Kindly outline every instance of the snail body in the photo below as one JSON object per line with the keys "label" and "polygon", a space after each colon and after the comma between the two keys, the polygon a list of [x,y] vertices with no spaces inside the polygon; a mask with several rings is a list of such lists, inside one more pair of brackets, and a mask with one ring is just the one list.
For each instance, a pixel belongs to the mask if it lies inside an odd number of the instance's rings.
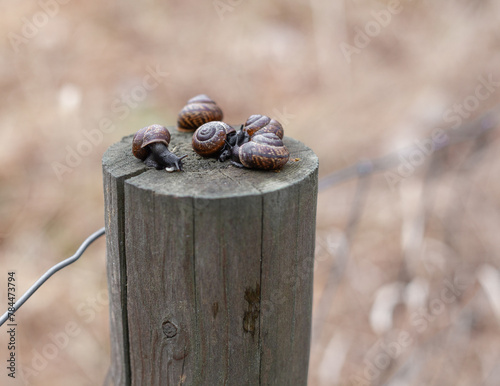
{"label": "snail body", "polygon": [[147,166],[156,168],[157,170],[165,168],[166,171],[170,172],[178,170],[182,172],[182,159],[188,156],[186,155],[179,157],[169,151],[168,146],[171,138],[170,133],[166,127],[157,124],[154,124],[138,130],[134,136],[132,144],[132,152],[135,157],[143,161]]}
{"label": "snail body", "polygon": [[[234,144],[233,138],[236,136],[236,129],[221,121],[212,121],[204,124],[197,129],[193,135],[192,140],[192,147],[196,153],[204,157],[219,157],[227,148],[232,143]],[[225,160],[218,158],[222,161]]]}
{"label": "snail body", "polygon": [[178,130],[187,132],[194,131],[199,127],[204,124],[211,121],[221,121],[223,117],[222,111],[211,98],[204,94],[200,94],[190,99],[180,112],[178,115],[177,126]]}

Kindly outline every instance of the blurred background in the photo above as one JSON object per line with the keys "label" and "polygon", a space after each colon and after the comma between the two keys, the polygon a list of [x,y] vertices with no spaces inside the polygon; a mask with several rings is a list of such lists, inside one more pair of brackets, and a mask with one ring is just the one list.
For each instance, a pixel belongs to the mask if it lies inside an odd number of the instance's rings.
{"label": "blurred background", "polygon": [[[336,1],[312,0],[257,2],[239,0],[114,2],[55,0],[16,2],[1,0],[0,5],[0,85],[1,89],[0,124],[2,143],[0,178],[0,296],[6,308],[7,272],[15,270],[18,296],[52,265],[71,255],[86,236],[103,225],[102,154],[111,144],[149,124],[175,125],[177,113],[191,96],[205,92],[223,108],[226,123],[238,124],[254,113],[266,114],[282,122],[287,135],[303,141],[320,157],[320,179],[334,173],[319,193],[313,327],[309,385],[500,385],[500,280],[499,265],[500,191],[499,130],[500,114],[500,2],[492,0],[430,1]],[[103,383],[109,364],[109,331],[104,239],[97,241],[80,260],[48,281],[17,315],[17,378],[10,384],[53,385],[97,385]],[[0,333],[0,352],[7,354],[7,332]],[[0,375],[2,385],[8,375],[4,365]]]}

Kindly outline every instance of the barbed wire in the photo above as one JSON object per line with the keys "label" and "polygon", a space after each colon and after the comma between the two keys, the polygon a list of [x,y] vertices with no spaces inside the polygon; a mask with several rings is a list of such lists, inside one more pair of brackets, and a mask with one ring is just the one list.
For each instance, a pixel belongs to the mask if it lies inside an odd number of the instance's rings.
{"label": "barbed wire", "polygon": [[[342,266],[345,268],[349,252],[349,245],[363,210],[364,202],[369,186],[368,176],[375,173],[389,170],[395,167],[401,162],[400,155],[407,154],[419,149],[417,145],[413,145],[387,155],[382,158],[362,160],[355,164],[327,175],[321,178],[318,185],[319,193],[330,187],[355,178],[360,178],[356,191],[345,232],[347,245],[343,251]],[[0,327],[12,316],[16,313],[23,304],[53,275],[58,271],[77,261],[92,243],[105,234],[105,228],[101,228],[92,234],[83,242],[74,255],[53,266],[43,275],[22,295],[20,299],[0,317]],[[474,121],[465,124],[456,129],[449,129],[445,131],[447,138],[446,143],[437,145],[434,151],[438,151],[457,143],[476,138],[488,131],[494,129],[498,123],[498,107],[484,114]],[[326,305],[335,291],[340,273],[332,270],[319,301],[319,305]],[[328,307],[318,307],[322,314],[315,319],[321,323],[327,319]],[[321,327],[316,330],[321,332]]]}

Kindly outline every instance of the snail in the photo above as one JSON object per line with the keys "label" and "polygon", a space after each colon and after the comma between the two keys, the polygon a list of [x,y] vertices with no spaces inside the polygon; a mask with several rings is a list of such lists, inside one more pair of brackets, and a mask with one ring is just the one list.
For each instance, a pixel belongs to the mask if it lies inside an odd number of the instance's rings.
{"label": "snail", "polygon": [[211,121],[221,121],[223,117],[222,110],[217,106],[215,102],[206,95],[200,94],[190,99],[180,112],[178,113],[177,129],[180,131],[194,131],[199,127],[204,124]]}
{"label": "snail", "polygon": [[[236,144],[236,129],[221,121],[212,121],[204,124],[197,129],[193,135],[192,140],[192,147],[196,153],[204,157],[218,157],[222,162],[229,157],[228,147]],[[221,154],[228,154],[222,159],[220,158]]]}
{"label": "snail", "polygon": [[168,129],[158,124],[153,124],[139,130],[134,136],[132,146],[133,155],[144,162],[147,166],[156,168],[157,170],[164,168],[168,172],[172,172],[177,170],[182,171],[182,161],[187,155],[179,157],[169,151],[168,146],[170,142],[170,134]]}
{"label": "snail", "polygon": [[279,122],[264,115],[251,115],[247,120],[242,130],[246,132],[250,137],[250,138],[258,133],[260,134],[267,133],[273,133],[281,139],[283,139],[284,134],[284,130]]}
{"label": "snail", "polygon": [[288,162],[289,152],[282,140],[284,132],[280,122],[263,115],[251,115],[238,132],[232,127],[221,121],[207,122],[196,129],[192,139],[192,146],[196,153],[204,157],[216,157],[222,162],[228,159],[236,166],[255,169],[272,170],[279,170]]}
{"label": "snail", "polygon": [[283,143],[282,139],[275,134],[270,132],[265,132],[252,135],[251,141],[241,144],[238,143],[231,147],[231,160],[234,165],[240,167],[244,167],[253,169],[272,170],[279,170],[288,162],[289,156],[289,151]]}

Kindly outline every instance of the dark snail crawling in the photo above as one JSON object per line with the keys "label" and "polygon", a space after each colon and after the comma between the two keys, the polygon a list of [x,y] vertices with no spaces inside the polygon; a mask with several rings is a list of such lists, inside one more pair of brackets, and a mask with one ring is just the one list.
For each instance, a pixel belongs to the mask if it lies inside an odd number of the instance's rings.
{"label": "dark snail crawling", "polygon": [[170,133],[166,127],[157,124],[141,128],[134,136],[132,146],[133,155],[144,162],[147,166],[159,169],[165,168],[166,171],[170,172],[178,170],[182,172],[182,159],[188,156],[186,155],[179,157],[169,151],[168,146],[170,142]]}
{"label": "dark snail crawling", "polygon": [[222,120],[223,116],[222,110],[217,106],[215,102],[206,95],[200,94],[190,99],[178,115],[177,127],[179,131],[194,131],[199,127],[204,124],[211,121],[218,121]]}

